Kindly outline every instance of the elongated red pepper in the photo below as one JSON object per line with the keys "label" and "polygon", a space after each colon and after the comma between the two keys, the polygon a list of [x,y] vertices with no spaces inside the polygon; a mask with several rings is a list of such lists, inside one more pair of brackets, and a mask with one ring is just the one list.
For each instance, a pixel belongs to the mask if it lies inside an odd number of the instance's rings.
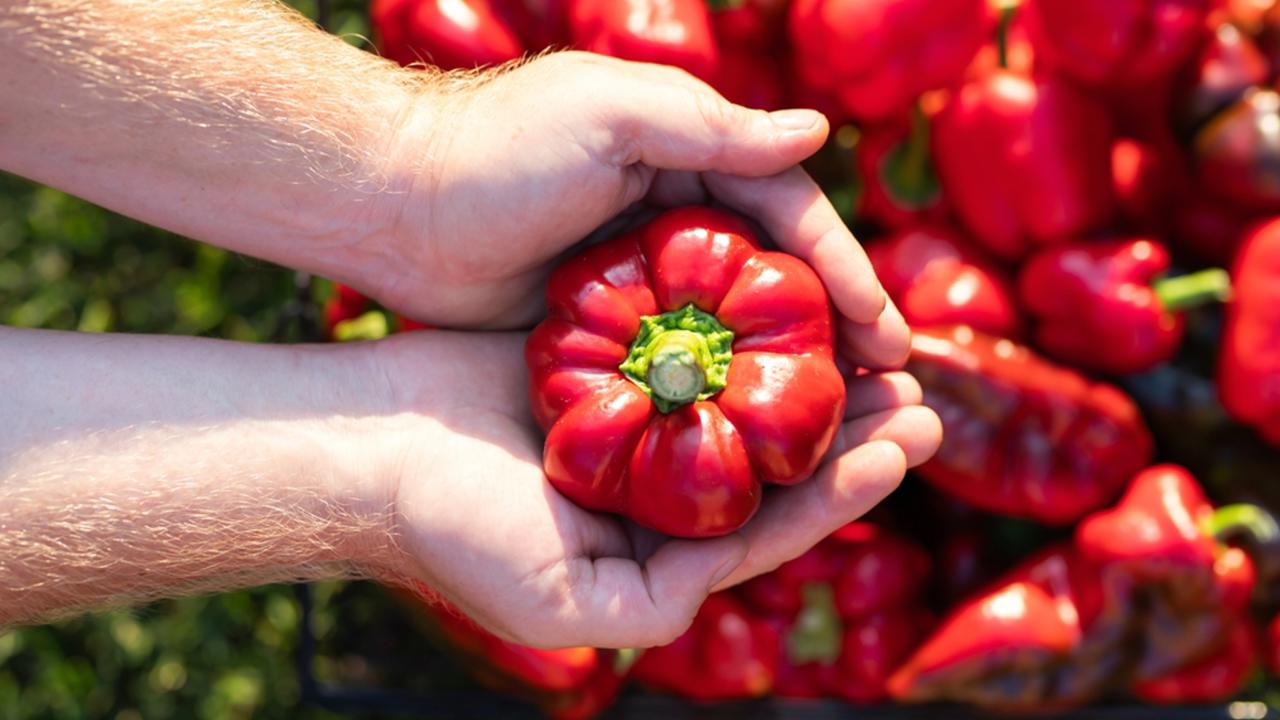
{"label": "elongated red pepper", "polygon": [[377,44],[382,55],[403,65],[426,61],[443,69],[469,68],[499,64],[518,57],[527,49],[489,0],[373,0],[370,9],[370,17]]}
{"label": "elongated red pepper", "polygon": [[946,87],[959,80],[973,55],[994,29],[995,15],[986,0],[794,0],[790,6],[789,31],[795,58],[795,69],[805,84],[836,94],[846,111],[863,120],[888,119],[905,112],[923,91]]}
{"label": "elongated red pepper", "polygon": [[718,71],[719,51],[712,34],[709,12],[703,0],[629,0],[622,2],[611,0],[570,0],[569,25],[572,42],[577,48],[628,60],[672,65],[681,68],[709,82],[714,82]]}
{"label": "elongated red pepper", "polygon": [[744,524],[759,507],[763,482],[792,484],[809,477],[828,448],[843,414],[846,387],[834,361],[832,308],[820,280],[808,266],[791,255],[759,250],[745,221],[722,211],[694,206],[668,212],[638,230],[589,248],[555,269],[547,289],[548,318],[533,331],[526,344],[532,411],[547,435],[543,462],[547,477],[559,491],[586,508],[619,513],[669,535],[697,537],[728,533]]}
{"label": "elongated red pepper", "polygon": [[947,206],[932,162],[929,133],[929,121],[924,112],[918,109],[906,120],[887,122],[863,128],[854,153],[856,170],[864,183],[857,211],[857,217],[891,229],[900,229],[925,222],[940,223],[947,219]]}
{"label": "elongated red pepper", "polygon": [[1066,525],[1109,502],[1150,459],[1153,441],[1135,405],[1121,391],[1109,385],[1092,382],[1072,370],[1054,364],[1013,342],[959,326],[915,330],[908,368],[924,387],[924,403],[940,415],[944,432],[940,450],[918,472],[934,486],[982,509],[1055,525]]}
{"label": "elongated red pepper", "polygon": [[597,715],[612,705],[632,667],[634,651],[609,651],[586,647],[547,650],[528,647],[504,640],[485,630],[423,583],[409,580],[407,586],[393,591],[399,600],[414,612],[414,616],[429,634],[441,640],[447,649],[464,657],[473,677],[493,689],[512,694],[536,705],[553,720],[585,720]]}
{"label": "elongated red pepper", "polygon": [[1170,268],[1170,255],[1163,245],[1149,238],[1133,238],[1101,243],[1075,243],[1044,249],[1025,262],[1019,276],[1019,294],[1024,308],[1036,319],[1035,344],[1051,356],[1081,368],[1119,374],[1138,372],[1170,359],[1181,345],[1184,323],[1180,311],[1204,302],[1226,298],[1231,280],[1223,270],[1209,270],[1186,276],[1160,279]]}
{"label": "elongated red pepper", "polygon": [[1242,616],[1232,623],[1227,631],[1226,642],[1217,650],[1204,658],[1189,663],[1160,677],[1137,682],[1130,688],[1137,697],[1148,703],[1177,705],[1214,703],[1232,698],[1243,688],[1258,661],[1258,649],[1255,637],[1256,629],[1249,618]]}
{"label": "elongated red pepper", "polygon": [[1022,8],[1040,63],[1088,84],[1132,86],[1164,79],[1175,73],[1197,48],[1204,33],[1204,26],[1211,4],[1210,0],[1026,0]]}
{"label": "elongated red pepper", "polygon": [[1012,260],[1025,256],[1034,246],[1065,241],[1102,225],[1110,216],[1113,204],[1109,182],[1112,129],[1105,108],[1079,88],[1053,77],[1028,78],[1001,69],[969,82],[953,94],[934,120],[934,162],[951,208],[980,244],[999,257]]}
{"label": "elongated red pepper", "polygon": [[777,675],[780,638],[774,626],[745,607],[733,594],[723,592],[708,596],[689,629],[672,643],[645,651],[633,668],[633,678],[651,688],[699,701],[720,701],[761,697],[772,690]]}
{"label": "elongated red pepper", "polygon": [[773,620],[783,637],[774,694],[786,697],[837,697],[857,703],[870,703],[885,699],[887,679],[932,624],[919,599],[929,573],[930,559],[921,548],[870,523],[854,523],[771,573],[753,579],[742,586],[742,595],[754,609]]}
{"label": "elongated red pepper", "polygon": [[1230,627],[1245,613],[1255,580],[1253,565],[1244,551],[1223,546],[1215,536],[1225,530],[1256,521],[1247,506],[1229,506],[1216,512],[1191,474],[1175,465],[1160,465],[1145,470],[1134,477],[1122,499],[1114,508],[1091,515],[1078,526],[1074,537],[1081,552],[1107,572],[1128,578],[1143,597],[1147,612],[1139,626],[1144,650],[1134,670],[1138,683],[1161,677],[1202,658],[1219,648],[1229,634]]}
{"label": "elongated red pepper", "polygon": [[1008,337],[1019,335],[1021,322],[1011,287],[1002,272],[965,243],[958,233],[944,226],[934,225],[903,230],[867,245],[867,253],[883,285],[908,322],[914,326],[965,324],[984,332]]}
{"label": "elongated red pepper", "polygon": [[1276,336],[1280,323],[1280,221],[1272,221],[1255,228],[1247,235],[1237,255],[1232,271],[1233,299],[1228,303],[1217,372],[1217,384],[1222,404],[1235,419],[1255,427],[1264,438],[1273,445],[1280,445],[1280,339]]}
{"label": "elongated red pepper", "polygon": [[1038,553],[967,602],[952,610],[923,644],[894,675],[888,684],[894,700],[909,702],[956,701],[1006,711],[1048,710],[1086,703],[1098,697],[1114,680],[1126,660],[1121,649],[1130,612],[1122,589],[1108,589],[1096,567],[1066,543]]}

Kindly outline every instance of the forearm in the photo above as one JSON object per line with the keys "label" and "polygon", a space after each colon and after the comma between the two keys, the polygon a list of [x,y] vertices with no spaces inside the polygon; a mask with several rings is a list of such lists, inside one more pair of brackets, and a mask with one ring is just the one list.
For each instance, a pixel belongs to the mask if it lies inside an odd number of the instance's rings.
{"label": "forearm", "polygon": [[389,490],[376,462],[384,435],[376,431],[384,410],[365,354],[341,347],[265,347],[201,339],[82,335],[0,329],[0,383],[7,389],[0,446],[0,626],[192,591],[365,572],[382,560],[391,561]]}
{"label": "forearm", "polygon": [[[61,188],[109,208],[199,240],[340,279],[375,275],[394,262],[369,239],[389,227],[416,168],[387,163],[411,106],[420,106],[439,82],[428,73],[404,71],[315,28],[273,0],[168,0],[121,2],[115,0],[0,0],[0,90],[7,99],[0,106],[0,168]],[[430,139],[423,126],[409,129],[422,144]],[[414,124],[427,123],[419,111]]]}

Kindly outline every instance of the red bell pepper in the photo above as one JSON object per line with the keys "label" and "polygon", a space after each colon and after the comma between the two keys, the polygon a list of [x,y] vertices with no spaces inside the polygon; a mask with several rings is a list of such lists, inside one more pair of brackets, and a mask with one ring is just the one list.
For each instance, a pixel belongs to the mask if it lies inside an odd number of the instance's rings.
{"label": "red bell pepper", "polygon": [[577,48],[627,60],[672,65],[683,69],[708,82],[714,82],[719,66],[719,50],[713,37],[709,12],[703,0],[630,0],[623,2],[612,0],[569,0],[569,26],[572,42]]}
{"label": "red bell pepper", "polygon": [[1280,93],[1270,89],[1255,88],[1247,91],[1242,99],[1219,113],[1196,133],[1192,147],[1193,159],[1200,185],[1215,196],[1244,209],[1271,212],[1280,210],[1280,137],[1274,129],[1280,125]]}
{"label": "red bell pepper", "polygon": [[956,701],[970,703],[1003,711],[1049,710],[1081,704],[1097,698],[1112,682],[1125,661],[1121,649],[1130,610],[1122,589],[1107,587],[1096,567],[1065,543],[1040,552],[946,616],[935,631],[891,678],[889,686],[893,699],[908,702]]}
{"label": "red bell pepper", "polygon": [[854,150],[855,167],[864,185],[856,213],[858,217],[891,229],[899,229],[924,222],[944,222],[947,216],[946,205],[930,155],[929,121],[924,112],[918,109],[907,120],[883,123],[863,128]]}
{"label": "red bell pepper", "polygon": [[936,411],[943,422],[943,441],[936,455],[917,470],[930,483],[978,508],[1055,525],[1066,525],[1112,500],[1134,473],[1146,466],[1152,452],[1152,439],[1135,405],[1123,392],[1109,385],[1092,382],[1074,371],[1043,359],[1024,346],[961,326],[915,330],[908,368],[924,388],[924,403]]}
{"label": "red bell pepper", "polygon": [[751,612],[730,593],[721,592],[708,596],[688,630],[669,645],[647,649],[633,667],[633,677],[639,682],[653,689],[700,701],[718,701],[762,697],[771,691],[777,676],[780,638],[773,625]]}
{"label": "red bell pepper", "polygon": [[1003,336],[1016,336],[1020,330],[1020,318],[1008,280],[999,269],[987,262],[955,232],[943,226],[922,226],[901,231],[867,245],[866,251],[881,282],[908,322],[914,326],[965,324],[981,331]]}
{"label": "red bell pepper", "polygon": [[1111,166],[1112,187],[1117,208],[1123,227],[1140,234],[1155,233],[1163,234],[1169,223],[1169,209],[1176,186],[1169,176],[1178,170],[1170,166],[1169,156],[1151,144],[1128,138],[1120,138],[1112,145]]}
{"label": "red bell pepper", "polygon": [[472,675],[480,682],[496,690],[514,695],[534,704],[553,720],[585,720],[601,713],[614,702],[634,661],[634,651],[610,651],[584,647],[547,650],[528,647],[504,640],[482,628],[423,583],[408,580],[405,586],[392,591],[400,601],[414,612],[414,617],[430,635],[441,641],[447,649],[463,656]]}
{"label": "red bell pepper", "polygon": [[1224,271],[1215,269],[1178,277],[1162,278],[1171,265],[1168,251],[1155,240],[1136,238],[1100,243],[1075,243],[1044,249],[1025,262],[1019,276],[1019,296],[1025,309],[1036,319],[1035,339],[1037,346],[1053,357],[1081,368],[1117,374],[1139,372],[1170,359],[1181,345],[1184,323],[1180,311],[1212,300],[1225,299],[1231,281]]}
{"label": "red bell pepper", "polygon": [[1237,255],[1232,271],[1233,299],[1227,306],[1217,373],[1219,395],[1225,408],[1236,420],[1254,426],[1267,441],[1280,446],[1280,338],[1276,335],[1280,324],[1280,219],[1259,226],[1248,234]]}
{"label": "red bell pepper", "polygon": [[426,61],[446,70],[499,64],[519,57],[527,49],[490,0],[373,0],[370,9],[370,17],[377,45],[382,55],[403,65]]}
{"label": "red bell pepper", "polygon": [[1268,671],[1275,676],[1280,676],[1280,614],[1276,614],[1266,626],[1265,635],[1263,639],[1263,660]]}
{"label": "red bell pepper", "polygon": [[734,215],[702,206],[668,211],[640,229],[589,248],[554,270],[547,289],[548,318],[533,331],[526,344],[532,411],[547,435],[544,457],[545,474],[559,491],[586,508],[621,513],[641,524],[674,536],[699,537],[723,534],[742,526],[757,511],[764,482],[790,484],[807,479],[826,452],[842,417],[846,386],[834,362],[832,308],[820,280],[806,264],[790,255],[760,250],[747,223]]}
{"label": "red bell pepper", "polygon": [[720,69],[715,84],[716,89],[727,99],[742,106],[770,111],[782,109],[784,97],[782,71],[776,59],[770,55],[738,50],[726,50],[721,54]]}
{"label": "red bell pepper", "polygon": [[782,41],[788,0],[707,0],[711,8],[714,34],[721,48],[759,56],[768,54]]}
{"label": "red bell pepper", "polygon": [[788,28],[795,61],[795,68],[804,83],[835,94],[848,112],[861,120],[883,120],[904,113],[923,91],[946,87],[959,80],[971,58],[994,29],[995,13],[985,0],[795,0],[791,3]]}
{"label": "red bell pepper", "polygon": [[950,206],[979,243],[997,256],[1012,260],[1025,256],[1035,245],[1062,242],[1100,226],[1110,218],[1113,204],[1109,182],[1112,130],[1105,108],[1083,91],[1062,80],[1046,76],[1035,79],[1000,70],[974,80],[957,90],[933,120],[934,161]]}
{"label": "red bell pepper", "polygon": [[926,553],[914,544],[869,523],[852,523],[804,554],[773,571],[743,584],[741,593],[754,609],[773,620],[783,637],[774,694],[785,697],[838,697],[857,703],[870,703],[885,699],[887,678],[914,647],[931,622],[927,612],[921,607],[920,596],[929,573],[930,562]]}
{"label": "red bell pepper", "polygon": [[1217,26],[1195,59],[1190,78],[1182,89],[1176,108],[1176,123],[1182,134],[1189,134],[1209,120],[1213,115],[1240,99],[1249,88],[1265,84],[1271,72],[1268,62],[1250,38],[1232,24],[1223,23]]}
{"label": "red bell pepper", "polygon": [[1255,636],[1256,628],[1249,618],[1242,616],[1227,629],[1226,642],[1218,650],[1203,658],[1189,663],[1160,677],[1136,682],[1131,689],[1138,698],[1148,703],[1173,705],[1204,704],[1227,700],[1236,695],[1244,686],[1258,662],[1258,650]]}
{"label": "red bell pepper", "polygon": [[1140,683],[1164,676],[1198,660],[1220,647],[1228,635],[1231,626],[1245,613],[1255,581],[1253,564],[1242,550],[1221,545],[1218,534],[1258,522],[1248,506],[1228,506],[1215,511],[1192,476],[1183,467],[1162,464],[1136,474],[1118,505],[1087,518],[1076,528],[1075,541],[1081,552],[1105,571],[1128,579],[1143,597],[1147,611],[1139,626],[1144,652],[1135,667],[1135,680]]}
{"label": "red bell pepper", "polygon": [[1210,10],[1211,0],[1025,0],[1022,9],[1040,63],[1088,84],[1133,86],[1170,77],[1195,52],[1204,34],[1205,20]]}

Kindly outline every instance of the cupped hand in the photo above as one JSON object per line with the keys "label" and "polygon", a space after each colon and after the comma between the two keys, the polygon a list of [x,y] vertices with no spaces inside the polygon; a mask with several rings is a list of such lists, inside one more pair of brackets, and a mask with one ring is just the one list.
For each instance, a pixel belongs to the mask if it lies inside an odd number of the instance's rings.
{"label": "cupped hand", "polygon": [[423,581],[489,629],[509,639],[536,646],[639,647],[667,643],[686,628],[708,593],[774,568],[872,507],[897,486],[907,467],[923,461],[935,450],[940,431],[936,416],[919,405],[921,387],[902,372],[864,375],[849,380],[846,419],[824,464],[810,481],[768,492],[760,512],[738,533],[710,540],[671,540],[613,517],[583,510],[557,493],[542,472],[542,440],[528,410],[522,336],[513,334],[425,332],[401,335],[373,344],[380,387],[387,388],[389,409],[376,433],[382,457],[389,457],[398,559],[385,569],[386,577],[407,576]]}
{"label": "cupped hand", "polygon": [[450,93],[424,95],[402,125],[391,153],[392,176],[412,178],[398,183],[409,190],[392,196],[398,204],[392,231],[377,238],[395,270],[378,276],[367,290],[395,309],[427,322],[455,328],[512,328],[529,326],[542,316],[542,284],[557,259],[604,224],[650,207],[713,202],[729,206],[756,220],[779,247],[808,261],[824,280],[842,320],[840,332],[844,353],[854,363],[878,368],[898,365],[907,353],[908,329],[882,290],[863,251],[815,183],[796,164],[820,148],[829,130],[824,117],[804,109],[767,113],[730,104],[706,84],[675,68],[622,61],[588,53],[568,52],[545,56],[477,85]]}

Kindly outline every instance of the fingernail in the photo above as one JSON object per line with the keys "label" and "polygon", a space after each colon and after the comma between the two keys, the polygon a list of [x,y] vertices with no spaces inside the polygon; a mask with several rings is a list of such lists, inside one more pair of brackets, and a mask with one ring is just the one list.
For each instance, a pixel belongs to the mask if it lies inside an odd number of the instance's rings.
{"label": "fingernail", "polygon": [[818,126],[822,116],[816,111],[808,109],[788,109],[773,112],[769,114],[772,121],[776,126],[789,132],[804,131],[811,130]]}

